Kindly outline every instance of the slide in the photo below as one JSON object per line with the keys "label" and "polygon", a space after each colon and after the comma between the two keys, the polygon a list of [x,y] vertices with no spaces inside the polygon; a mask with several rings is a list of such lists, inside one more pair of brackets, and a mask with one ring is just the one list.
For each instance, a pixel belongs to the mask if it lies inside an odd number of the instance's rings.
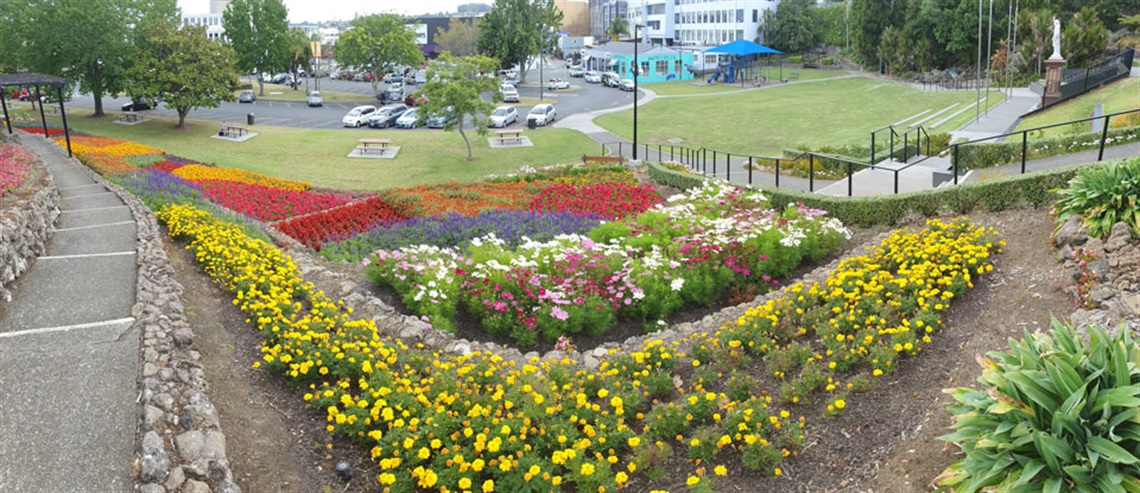
{"label": "slide", "polygon": [[710,84],[721,76],[721,72],[717,71],[707,80],[707,83]]}
{"label": "slide", "polygon": [[734,67],[729,67],[727,74],[725,76],[724,82],[727,84],[733,84],[735,79],[735,73]]}

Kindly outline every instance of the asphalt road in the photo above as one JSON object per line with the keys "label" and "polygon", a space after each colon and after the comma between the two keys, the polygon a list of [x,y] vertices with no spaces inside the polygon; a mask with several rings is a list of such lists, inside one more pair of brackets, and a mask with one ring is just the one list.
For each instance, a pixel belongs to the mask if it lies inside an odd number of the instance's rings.
{"label": "asphalt road", "polygon": [[[262,96],[254,103],[223,102],[218,108],[201,108],[190,112],[187,118],[245,124],[248,114],[253,113],[256,125],[322,129],[336,129],[343,128],[347,131],[369,132],[368,126],[356,129],[343,127],[341,120],[352,107],[363,104],[378,105],[372,83],[324,79],[319,80],[321,92],[331,91],[357,94],[361,97],[352,101],[333,101],[326,96],[323,107],[308,107],[305,102],[273,101],[271,95]],[[570,78],[563,62],[557,60],[542,69],[542,78],[560,77],[570,81],[572,89],[553,91],[546,89],[544,81],[541,91],[543,101],[555,105],[559,120],[574,114],[594,111],[633,103],[633,93],[605,87],[600,84],[588,84],[581,78]],[[539,70],[527,73],[528,82],[518,87],[522,97],[540,98],[540,89],[537,84],[540,79]],[[75,107],[91,109],[95,103],[90,95],[76,95],[68,105]],[[108,113],[116,113],[123,104],[128,102],[127,98],[105,98],[103,104]],[[161,103],[160,107],[145,112],[164,116],[176,117],[176,112],[163,108]],[[520,121],[512,126],[525,125],[525,115],[532,106],[518,106]],[[386,90],[387,84],[379,83],[376,87],[380,90]],[[305,89],[303,82],[298,91],[302,93]],[[313,80],[309,79],[310,89],[314,87]],[[431,129],[421,128],[416,131],[432,131]]]}

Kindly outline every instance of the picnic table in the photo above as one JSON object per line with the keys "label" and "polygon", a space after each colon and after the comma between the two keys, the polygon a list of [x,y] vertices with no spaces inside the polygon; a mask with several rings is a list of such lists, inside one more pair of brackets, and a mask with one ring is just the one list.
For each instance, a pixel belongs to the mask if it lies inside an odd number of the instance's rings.
{"label": "picnic table", "polygon": [[362,153],[373,151],[379,151],[381,155],[385,152],[391,143],[390,139],[367,138],[357,140],[359,145],[355,148]]}
{"label": "picnic table", "polygon": [[140,115],[136,113],[130,112],[125,112],[119,117],[119,121],[133,123],[138,121]]}
{"label": "picnic table", "polygon": [[233,125],[227,124],[223,133],[226,136],[237,138],[248,133],[248,128],[243,126],[237,125]]}
{"label": "picnic table", "polygon": [[505,144],[509,140],[514,140],[518,144],[522,144],[523,134],[523,129],[503,129],[496,131],[497,139],[501,144]]}

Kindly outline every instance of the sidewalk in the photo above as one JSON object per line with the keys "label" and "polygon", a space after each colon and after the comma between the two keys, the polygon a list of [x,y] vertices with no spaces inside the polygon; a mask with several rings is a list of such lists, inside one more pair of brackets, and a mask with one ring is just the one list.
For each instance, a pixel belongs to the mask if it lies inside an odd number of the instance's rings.
{"label": "sidewalk", "polygon": [[[1041,102],[1041,97],[1027,88],[1017,88],[1012,90],[1012,95],[988,110],[988,114],[983,110],[980,119],[973,121],[959,129],[950,132],[952,142],[962,138],[972,140],[1010,133],[1020,121],[1020,116],[1031,110]],[[990,142],[997,142],[1000,140],[994,140]]]}
{"label": "sidewalk", "polygon": [[117,196],[92,180],[50,140],[26,135],[21,142],[41,157],[60,188],[62,212],[46,251],[12,287],[13,300],[0,310],[0,437],[0,492],[91,491],[114,492],[135,490],[135,480],[131,477],[138,417],[140,337],[132,329],[131,309],[136,300],[136,225],[128,208]]}

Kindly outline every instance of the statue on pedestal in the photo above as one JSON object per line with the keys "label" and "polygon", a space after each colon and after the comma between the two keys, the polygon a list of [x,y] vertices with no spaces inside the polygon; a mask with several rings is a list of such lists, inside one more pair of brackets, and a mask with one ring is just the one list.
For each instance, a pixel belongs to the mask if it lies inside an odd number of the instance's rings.
{"label": "statue on pedestal", "polygon": [[1050,59],[1062,59],[1060,51],[1060,39],[1061,35],[1060,26],[1060,21],[1055,15],[1053,18],[1053,34],[1052,38],[1053,52]]}

